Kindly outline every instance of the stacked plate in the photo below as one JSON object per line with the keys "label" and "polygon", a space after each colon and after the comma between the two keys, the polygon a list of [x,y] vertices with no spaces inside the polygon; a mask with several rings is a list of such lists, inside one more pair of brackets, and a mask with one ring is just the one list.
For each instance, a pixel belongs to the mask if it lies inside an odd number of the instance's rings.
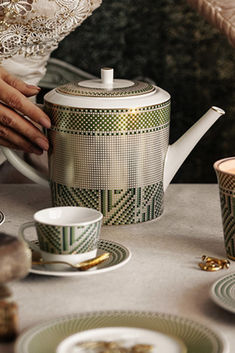
{"label": "stacked plate", "polygon": [[211,297],[214,302],[221,307],[233,313],[235,313],[235,273],[224,276],[224,277],[221,278],[213,284],[212,288],[211,289]]}

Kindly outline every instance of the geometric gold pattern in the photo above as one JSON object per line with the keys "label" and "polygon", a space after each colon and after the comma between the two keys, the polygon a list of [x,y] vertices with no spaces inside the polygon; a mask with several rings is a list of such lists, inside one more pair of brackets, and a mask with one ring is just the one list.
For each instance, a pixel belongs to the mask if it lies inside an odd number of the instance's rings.
{"label": "geometric gold pattern", "polygon": [[105,132],[109,133],[110,135],[118,133],[122,134],[128,131],[135,133],[135,130],[142,130],[155,128],[163,125],[169,123],[170,113],[170,99],[168,101],[160,104],[138,108],[104,109],[91,109],[62,106],[53,103],[45,102],[45,110],[51,119],[52,129],[63,131],[64,129],[68,133],[77,133],[82,132],[83,134],[86,132],[92,134],[99,132],[101,134]]}
{"label": "geometric gold pattern", "polygon": [[157,131],[130,135],[100,136],[87,136],[81,135],[77,136],[66,133],[51,131],[49,136],[51,143],[54,147],[49,154],[49,161],[50,179],[55,182],[60,184],[83,189],[108,189],[126,189],[147,186],[162,181],[164,156],[167,150],[168,144],[169,126],[164,126]]}
{"label": "geometric gold pattern", "polygon": [[149,93],[155,90],[154,86],[148,83],[139,81],[133,81],[131,86],[122,88],[112,88],[111,90],[105,89],[86,87],[82,86],[76,82],[69,83],[61,86],[55,90],[61,93],[77,96],[96,97],[113,97],[111,96],[117,97],[117,96],[121,97],[141,95]]}
{"label": "geometric gold pattern", "polygon": [[104,217],[103,224],[108,225],[137,223],[154,219],[161,215],[163,210],[163,167],[169,141],[170,99],[164,103],[132,109],[91,109],[62,106],[45,102],[45,110],[51,119],[52,125],[48,132],[48,137],[50,142],[49,161],[49,172],[52,200],[53,206],[80,206],[94,208],[101,211]]}

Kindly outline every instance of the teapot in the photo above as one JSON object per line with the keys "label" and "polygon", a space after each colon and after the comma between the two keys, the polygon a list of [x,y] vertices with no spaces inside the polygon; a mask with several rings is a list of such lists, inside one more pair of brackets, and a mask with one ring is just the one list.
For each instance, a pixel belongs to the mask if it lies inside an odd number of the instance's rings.
{"label": "teapot", "polygon": [[[220,116],[224,114],[223,109],[213,106],[180,138],[173,144],[169,146],[170,102],[170,94],[161,88],[145,82],[120,79],[114,79],[114,73],[112,68],[101,68],[101,79],[84,80],[63,85],[47,93],[44,98],[44,109],[51,120],[51,128],[47,130],[50,147],[48,152],[49,180],[53,206],[65,206],[70,205],[94,208],[101,211],[103,215],[103,223],[107,225],[128,224],[149,221],[157,218],[162,214],[164,192],[175,174],[185,159],[202,136]],[[48,181],[37,171],[30,166],[15,153],[4,146],[2,149],[9,162],[30,179],[43,185],[48,185]]]}

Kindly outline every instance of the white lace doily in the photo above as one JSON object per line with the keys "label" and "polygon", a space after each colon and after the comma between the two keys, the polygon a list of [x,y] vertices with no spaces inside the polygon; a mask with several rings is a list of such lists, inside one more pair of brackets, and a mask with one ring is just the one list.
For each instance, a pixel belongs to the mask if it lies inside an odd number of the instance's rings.
{"label": "white lace doily", "polygon": [[45,66],[52,51],[57,48],[60,41],[67,35],[77,27],[100,5],[102,0],[5,0],[0,0],[0,57],[1,65],[10,72],[32,84],[37,84],[45,73]]}

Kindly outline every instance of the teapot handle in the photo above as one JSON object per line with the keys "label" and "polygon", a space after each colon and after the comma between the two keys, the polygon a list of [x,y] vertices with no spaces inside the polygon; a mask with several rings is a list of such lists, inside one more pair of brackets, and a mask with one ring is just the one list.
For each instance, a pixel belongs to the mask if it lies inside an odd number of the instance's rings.
{"label": "teapot handle", "polygon": [[1,146],[1,149],[4,155],[7,159],[17,170],[30,179],[35,182],[41,185],[49,187],[49,180],[45,178],[43,174],[31,166],[20,157],[17,153],[6,147]]}
{"label": "teapot handle", "polygon": [[[39,184],[43,186],[49,187],[49,180],[40,172],[30,165],[20,157],[17,153],[10,149],[6,147],[1,146],[1,149],[3,153],[6,158],[11,164],[14,167],[21,173],[25,176],[27,177],[34,182]],[[43,110],[43,105],[38,103],[34,103]]]}

